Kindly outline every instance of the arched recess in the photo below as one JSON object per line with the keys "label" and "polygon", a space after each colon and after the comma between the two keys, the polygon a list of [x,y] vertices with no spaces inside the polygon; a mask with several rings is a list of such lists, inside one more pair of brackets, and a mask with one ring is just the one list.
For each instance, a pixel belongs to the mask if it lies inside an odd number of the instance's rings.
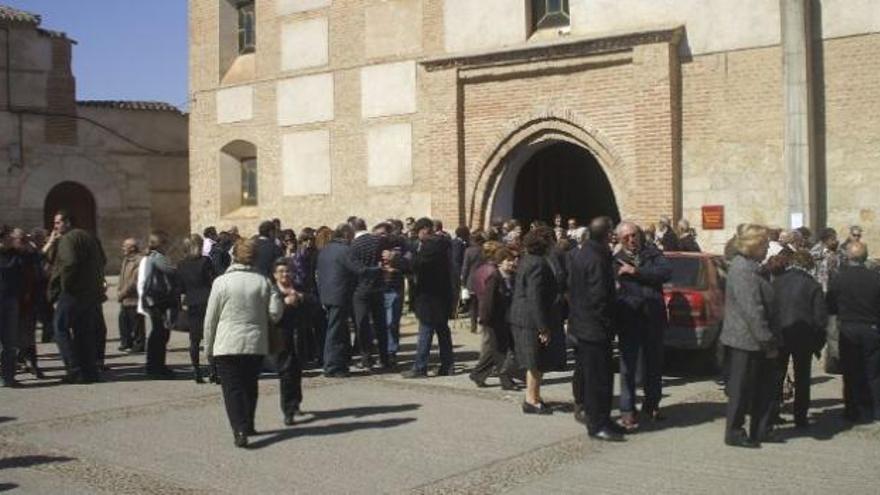
{"label": "arched recess", "polygon": [[65,210],[71,216],[75,226],[97,234],[97,208],[95,198],[91,191],[83,185],[76,182],[66,181],[56,185],[49,191],[44,200],[43,213],[44,226],[50,231],[53,227],[54,215],[60,210]]}
{"label": "arched recess", "polygon": [[491,220],[493,207],[506,199],[502,196],[511,190],[509,186],[532,156],[545,147],[557,143],[569,143],[583,148],[595,158],[607,178],[616,200],[618,210],[623,216],[629,209],[630,195],[627,188],[627,171],[623,159],[605,136],[585,119],[573,112],[548,110],[539,114],[516,120],[500,132],[494,143],[482,153],[480,160],[482,165],[477,174],[470,199],[469,224],[476,226],[487,226]]}
{"label": "arched recess", "polygon": [[242,140],[235,140],[222,147],[219,154],[220,202],[221,214],[225,215],[244,207],[256,206],[259,201],[259,192],[257,187],[258,175],[257,148],[253,143]]}

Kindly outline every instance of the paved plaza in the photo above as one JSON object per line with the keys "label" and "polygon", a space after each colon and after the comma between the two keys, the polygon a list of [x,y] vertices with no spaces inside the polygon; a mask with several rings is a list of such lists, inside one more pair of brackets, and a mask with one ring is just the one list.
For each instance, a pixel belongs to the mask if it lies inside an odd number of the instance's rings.
{"label": "paved plaza", "polygon": [[[476,358],[479,340],[462,320],[454,326],[457,376],[406,381],[398,375],[360,375],[347,379],[327,379],[310,370],[304,380],[304,414],[295,427],[283,427],[276,379],[268,374],[261,382],[256,425],[261,434],[252,438],[251,450],[234,449],[218,386],[195,384],[192,380],[144,381],[141,356],[116,353],[115,328],[111,323],[106,382],[94,385],[58,385],[57,379],[39,381],[23,378],[24,389],[0,391],[0,490],[15,493],[113,494],[138,493],[427,493],[795,493],[876,494],[880,485],[880,426],[853,426],[841,420],[840,379],[814,371],[814,426],[805,434],[783,425],[783,444],[765,444],[759,451],[724,447],[722,440],[725,395],[712,380],[683,370],[665,377],[664,421],[647,427],[620,444],[592,442],[571,415],[570,373],[549,374],[544,395],[556,411],[551,417],[525,416],[519,410],[522,393],[503,392],[494,378],[486,389],[475,389],[465,372]],[[174,368],[189,377],[186,333],[173,333],[168,357]],[[56,378],[62,373],[54,345],[40,345],[43,366]],[[414,352],[415,321],[405,317],[403,364]],[[115,322],[115,307],[106,304],[107,322]]]}

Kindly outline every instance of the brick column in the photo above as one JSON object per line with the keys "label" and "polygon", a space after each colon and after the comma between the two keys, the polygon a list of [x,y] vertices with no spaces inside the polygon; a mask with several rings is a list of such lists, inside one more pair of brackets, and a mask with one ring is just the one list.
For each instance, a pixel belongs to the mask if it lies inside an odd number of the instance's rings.
{"label": "brick column", "polygon": [[441,220],[452,229],[464,221],[464,168],[463,137],[461,131],[461,98],[457,69],[450,68],[441,70],[429,71],[421,70],[422,117],[425,122],[426,135],[422,141],[414,144],[423,148],[428,159],[424,162],[430,169],[428,174],[418,172],[417,177],[429,177],[432,216]]}
{"label": "brick column", "polygon": [[662,42],[635,46],[633,52],[634,101],[633,106],[633,133],[635,156],[629,183],[621,193],[629,196],[630,211],[621,211],[623,217],[644,224],[656,222],[659,216],[666,215],[678,219],[681,214],[681,78],[677,43]]}
{"label": "brick column", "polygon": [[52,53],[52,67],[47,76],[46,103],[48,112],[55,115],[48,116],[45,121],[45,138],[47,143],[69,145],[76,145],[78,140],[77,131],[77,119],[62,115],[76,115],[75,80],[71,70],[71,41],[63,38],[54,38],[51,43]]}

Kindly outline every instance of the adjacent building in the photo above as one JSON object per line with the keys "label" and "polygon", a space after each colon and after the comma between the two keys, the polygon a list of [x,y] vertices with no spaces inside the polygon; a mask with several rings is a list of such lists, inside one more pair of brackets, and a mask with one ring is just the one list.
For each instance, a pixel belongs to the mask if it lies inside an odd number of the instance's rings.
{"label": "adjacent building", "polygon": [[880,6],[872,0],[190,0],[191,113],[190,142],[191,215],[194,227],[235,225],[251,231],[260,220],[278,216],[287,226],[332,225],[354,213],[375,221],[389,217],[431,215],[454,225],[484,226],[494,218],[549,219],[555,213],[587,219],[600,213],[650,224],[663,215],[688,219],[699,229],[702,244],[718,250],[740,222],[761,222],[782,227],[862,224],[868,242],[880,244],[880,205],[874,195],[880,169]]}
{"label": "adjacent building", "polygon": [[151,227],[165,229],[177,236],[189,234],[188,117],[172,105],[156,102],[116,101],[77,101],[71,63],[75,42],[63,33],[42,28],[39,15],[0,5],[0,222],[25,228],[50,227],[53,213],[61,208],[70,211],[77,224],[96,233],[112,256],[125,237],[145,238]]}

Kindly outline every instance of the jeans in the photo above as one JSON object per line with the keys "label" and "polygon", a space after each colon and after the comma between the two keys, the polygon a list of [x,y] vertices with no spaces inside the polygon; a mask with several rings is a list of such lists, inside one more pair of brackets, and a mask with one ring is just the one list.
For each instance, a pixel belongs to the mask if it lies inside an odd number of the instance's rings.
{"label": "jeans", "polygon": [[631,413],[635,411],[637,377],[641,370],[643,374],[644,401],[642,407],[642,411],[647,413],[658,409],[662,395],[663,337],[663,327],[641,318],[636,317],[631,319],[620,333],[619,340],[621,357],[620,362],[620,412],[625,413]]}
{"label": "jeans", "polygon": [[326,305],[328,325],[324,350],[324,374],[343,372],[347,372],[348,370],[350,355],[350,336],[348,324],[349,314],[349,308],[346,306],[338,306]]}
{"label": "jeans", "polygon": [[251,431],[254,427],[254,420],[258,396],[258,382],[264,356],[260,355],[223,355],[214,357],[220,379],[227,415],[233,432],[237,433]]}
{"label": "jeans", "polygon": [[384,304],[386,319],[386,325],[388,336],[388,344],[387,348],[389,355],[394,356],[399,351],[400,331],[400,323],[402,315],[403,303],[403,292],[396,290],[389,290],[384,293]]}
{"label": "jeans", "polygon": [[62,294],[58,301],[55,316],[55,340],[65,365],[68,376],[92,380],[97,378],[98,341],[100,304],[86,304],[80,303],[72,296],[68,294]]}
{"label": "jeans", "polygon": [[358,338],[359,348],[363,363],[369,363],[372,359],[374,337],[378,342],[378,352],[381,362],[385,365],[388,361],[388,337],[384,302],[382,292],[367,292],[365,293],[355,293],[353,300],[353,308]]}
{"label": "jeans", "polygon": [[17,352],[19,324],[18,320],[19,306],[19,298],[11,297],[0,298],[0,349],[0,375],[3,381],[10,381],[14,380]]}
{"label": "jeans", "polygon": [[417,349],[413,369],[416,372],[423,373],[427,371],[428,362],[434,334],[436,331],[438,342],[441,366],[441,370],[446,369],[452,369],[454,363],[451,332],[447,321],[437,325],[430,325],[419,321],[419,331]]}

